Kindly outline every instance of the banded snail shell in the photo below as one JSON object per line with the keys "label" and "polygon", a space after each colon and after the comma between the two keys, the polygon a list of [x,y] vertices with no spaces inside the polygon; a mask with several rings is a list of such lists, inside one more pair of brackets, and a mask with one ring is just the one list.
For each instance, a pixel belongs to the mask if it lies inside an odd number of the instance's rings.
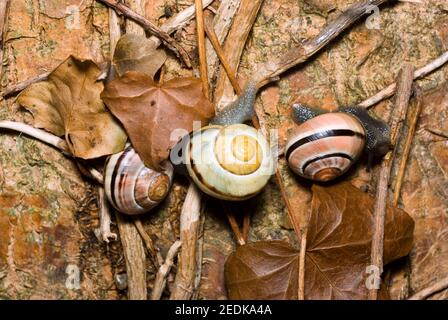
{"label": "banded snail shell", "polygon": [[264,188],[273,172],[273,160],[269,144],[263,135],[254,128],[243,124],[236,124],[228,126],[221,126],[215,125],[204,127],[192,134],[184,155],[186,167],[191,178],[203,192],[218,199],[236,201],[244,200],[256,195]]}
{"label": "banded snail shell", "polygon": [[108,158],[105,165],[104,180],[104,188],[108,199],[114,208],[123,213],[133,215],[144,213],[149,211],[161,202],[169,192],[171,186],[173,174],[173,168],[170,162],[164,162],[162,172],[158,172],[145,166],[142,160],[130,145],[123,151],[113,155]]}
{"label": "banded snail shell", "polygon": [[334,112],[336,113],[327,113],[319,115],[299,125],[293,134],[288,140],[285,150],[286,158],[291,169],[297,174],[305,178],[316,181],[325,182],[336,178],[346,172],[357,159],[364,149],[365,143],[365,131],[361,123],[353,116],[347,113]]}

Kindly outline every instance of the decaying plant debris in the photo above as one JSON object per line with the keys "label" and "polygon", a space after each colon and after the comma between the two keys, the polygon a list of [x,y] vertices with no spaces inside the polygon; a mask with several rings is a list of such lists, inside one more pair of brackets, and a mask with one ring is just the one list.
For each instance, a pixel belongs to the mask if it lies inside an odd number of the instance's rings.
{"label": "decaying plant debris", "polygon": [[[329,44],[318,42],[319,32],[357,1],[229,0],[214,1],[211,5],[217,13],[213,23],[229,65],[226,69],[219,67],[211,45],[206,43],[208,68],[200,74],[196,34],[193,1],[152,0],[126,1],[126,17],[135,17],[133,21],[117,16],[114,10],[102,4],[116,1],[71,1],[71,7],[51,1],[9,1],[2,41],[2,91],[5,97],[1,102],[0,119],[22,121],[32,124],[40,117],[35,104],[43,105],[43,112],[55,114],[70,104],[62,99],[57,110],[49,108],[44,90],[40,90],[37,101],[32,89],[44,85],[49,91],[58,89],[50,73],[57,67],[62,68],[70,55],[103,67],[111,60],[111,51],[122,30],[143,36],[143,28],[151,33],[147,46],[158,61],[145,72],[151,86],[164,86],[151,80],[158,72],[163,84],[175,78],[208,74],[212,96],[218,111],[234,98],[235,82],[229,83],[226,73],[235,72],[241,87],[248,78],[262,86],[256,106],[259,125],[265,130],[279,128],[280,150],[294,125],[289,115],[291,105],[296,102],[330,110],[360,102],[385,120],[393,105],[394,86],[381,90],[393,83],[405,62],[413,66],[422,92],[410,98],[410,106],[420,103],[421,113],[413,139],[395,149],[395,158],[399,160],[409,147],[411,151],[398,200],[399,209],[389,209],[384,226],[384,255],[385,269],[380,296],[394,299],[419,298],[443,299],[447,296],[446,279],[448,275],[447,216],[448,201],[446,171],[448,167],[446,141],[448,107],[446,53],[448,49],[448,7],[443,0],[428,0],[423,3],[397,3],[393,1],[370,1],[382,5],[376,24],[359,17],[363,12],[347,17],[352,27],[344,23],[339,27],[348,28]],[[177,250],[191,250],[191,246],[176,242],[183,231],[179,219],[189,183],[182,177],[176,178],[170,195],[157,209],[135,221],[112,217],[111,232],[127,236],[119,241],[102,242],[98,216],[98,190],[91,180],[84,178],[71,158],[36,140],[2,130],[0,139],[0,297],[15,298],[163,298],[182,296],[175,284],[180,262],[175,257]],[[327,208],[340,203],[340,214],[355,204],[349,201],[373,203],[380,165],[367,172],[363,161],[344,178],[359,188],[341,197],[343,188],[355,188],[346,182],[323,188],[295,177],[281,158],[277,176],[257,198],[229,208],[237,219],[252,211],[250,228],[245,227],[249,243],[238,248],[221,203],[204,196],[200,205],[205,222],[198,220],[196,245],[200,252],[188,298],[274,298],[258,288],[270,279],[255,281],[243,291],[237,285],[247,274],[232,272],[251,250],[267,253],[278,248],[292,271],[292,284],[280,282],[275,298],[367,298],[367,291],[354,284],[365,278],[347,277],[353,291],[340,295],[337,287],[349,283],[318,279],[321,263],[336,269],[338,280],[343,269],[363,271],[370,262],[371,217],[367,208],[360,216],[346,215],[335,239],[354,241],[355,232],[343,231],[354,223],[364,226],[362,260],[355,268],[340,261],[337,247],[326,261],[318,261],[321,239],[336,244],[330,233],[327,239],[319,235],[324,222],[333,223],[337,216],[322,216]],[[71,154],[85,159],[113,153],[116,147],[108,142],[125,143],[114,138],[96,149],[86,147],[82,139],[68,146]],[[62,111],[61,122],[39,125],[57,135],[77,133],[79,128],[64,119]],[[126,51],[112,63],[126,71],[145,63],[146,56],[126,58]],[[139,241],[139,273],[147,267],[144,275],[128,274],[133,241]],[[89,93],[99,97],[98,83],[88,87]],[[205,119],[212,116],[205,103],[200,107]],[[168,154],[163,150],[150,161],[157,163]],[[400,166],[396,160],[390,174],[395,177]],[[169,46],[164,55],[158,51],[162,42]],[[260,267],[262,262],[246,265],[247,269]],[[35,117],[20,108],[19,103],[28,108]],[[174,17],[166,17],[167,7],[174,13]],[[92,65],[94,77],[102,73]],[[409,128],[404,126],[401,137],[405,137]],[[391,224],[392,211],[399,217]],[[301,61],[301,66],[282,72]],[[191,56],[194,69],[187,69]],[[415,223],[412,246],[412,224],[411,216]],[[148,255],[144,252],[143,243],[147,243]],[[24,89],[17,101],[14,95]],[[150,114],[149,119],[164,119]],[[79,287],[75,280],[79,270]],[[85,150],[102,153],[92,155]],[[203,1],[207,7],[213,1]]]}

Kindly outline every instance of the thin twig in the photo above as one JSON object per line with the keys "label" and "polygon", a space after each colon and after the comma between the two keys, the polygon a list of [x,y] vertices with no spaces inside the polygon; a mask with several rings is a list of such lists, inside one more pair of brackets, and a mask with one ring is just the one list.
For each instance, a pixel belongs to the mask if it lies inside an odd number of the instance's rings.
{"label": "thin twig", "polygon": [[[432,72],[436,70],[448,62],[448,52],[446,52],[423,67],[415,71],[414,76],[414,80],[420,79],[426,76]],[[359,106],[366,108],[372,107],[378,103],[383,100],[391,97],[395,93],[397,85],[393,83],[379,92],[373,96],[360,103]]]}
{"label": "thin twig", "polygon": [[0,94],[4,97],[7,97],[17,93],[23,90],[32,84],[42,81],[47,79],[50,73],[51,72],[47,72],[37,76],[18,83],[14,85],[9,86]]}
{"label": "thin twig", "polygon": [[165,261],[160,267],[157,273],[150,299],[153,300],[160,300],[161,297],[166,285],[166,281],[167,277],[170,272],[174,262],[174,259],[178,252],[182,244],[182,241],[175,241],[168,251]]}
{"label": "thin twig", "polygon": [[8,17],[9,5],[10,1],[8,0],[4,0],[0,2],[0,78],[2,77],[3,73],[3,61],[4,45],[4,41],[7,29],[7,21]]}
{"label": "thin twig", "polygon": [[110,239],[116,241],[118,237],[116,233],[112,233],[110,228],[111,222],[111,213],[109,205],[107,200],[103,186],[98,186],[98,201],[99,211],[100,225],[99,229],[101,238],[104,242],[109,243]]}
{"label": "thin twig", "polygon": [[205,42],[204,19],[204,15],[203,10],[201,4],[201,0],[195,0],[196,18],[197,39],[198,45],[200,74],[202,85],[203,92],[206,98],[209,98],[209,93],[208,74],[207,70],[206,49]]}
{"label": "thin twig", "polygon": [[196,265],[197,267],[195,277],[193,283],[193,293],[191,299],[193,300],[197,300],[199,295],[199,287],[201,282],[202,276],[203,260],[204,240],[204,236],[205,212],[205,205],[204,202],[201,206],[201,213],[199,225],[198,238],[197,244]]}
{"label": "thin twig", "polygon": [[155,246],[152,240],[148,234],[146,232],[140,219],[134,216],[134,223],[138,231],[146,246],[147,250],[154,265],[156,269],[159,269],[161,264],[163,263],[163,258],[160,253],[160,252]]}
{"label": "thin twig", "polygon": [[243,239],[246,244],[248,242],[249,234],[250,229],[251,215],[250,211],[246,211],[245,213],[244,211],[243,222]]}
{"label": "thin twig", "polygon": [[306,255],[307,239],[307,229],[305,229],[302,234],[301,239],[301,243],[299,259],[299,263],[298,282],[298,300],[305,300],[305,259]]}
{"label": "thin twig", "polygon": [[241,246],[246,244],[246,242],[242,233],[241,232],[234,214],[231,211],[227,203],[222,202],[222,205],[226,214],[228,220],[230,225],[239,246],[240,245]]}
{"label": "thin twig", "polygon": [[189,187],[182,209],[180,217],[180,239],[182,243],[174,286],[173,290],[170,297],[171,300],[187,300],[191,298],[194,288],[194,282],[196,277],[197,265],[197,261],[196,257],[197,253],[198,235],[200,227],[201,213],[201,200],[202,194],[200,190],[196,187],[194,183],[190,183]]}
{"label": "thin twig", "polygon": [[67,154],[71,154],[70,150],[65,140],[64,140],[57,136],[40,129],[38,129],[24,123],[11,121],[5,121],[0,121],[0,129],[6,129],[16,131],[28,135],[41,141],[45,143],[53,146]]}
{"label": "thin twig", "polygon": [[185,49],[180,45],[167,33],[147,19],[143,16],[138,14],[125,5],[117,1],[113,0],[96,0],[112,8],[118,12],[122,14],[127,18],[131,19],[139,24],[144,29],[160,38],[168,48],[172,50],[178,57],[180,57],[187,67],[191,67],[191,61],[189,56]]}
{"label": "thin twig", "polygon": [[397,206],[400,198],[402,184],[404,179],[407,164],[410,153],[411,148],[419,117],[422,109],[421,89],[416,87],[414,89],[415,95],[415,103],[411,105],[407,122],[408,131],[399,165],[399,167],[395,181],[393,201],[392,202],[393,206]]}
{"label": "thin twig", "polygon": [[134,224],[134,220],[132,217],[124,215],[116,211],[116,219],[119,231],[120,239],[122,244],[126,266],[126,270],[128,282],[128,300],[147,300],[146,275],[146,255],[142,240]]}
{"label": "thin twig", "polygon": [[[384,158],[380,170],[373,215],[374,222],[372,243],[371,252],[371,265],[376,266],[379,271],[378,277],[382,275],[383,270],[384,226],[387,203],[389,182],[394,155],[394,152],[390,151]],[[391,133],[391,142],[393,146],[397,145],[398,138],[400,131],[402,122],[405,118],[412,90],[413,76],[414,69],[412,65],[405,64],[402,69],[397,80],[398,86],[394,109],[392,114],[390,123]],[[369,300],[376,300],[378,295],[378,288],[369,290]]]}
{"label": "thin twig", "polygon": [[[235,15],[242,1],[243,0],[221,0],[218,10],[214,12],[211,7],[208,7],[208,11],[215,13],[212,24],[209,24],[217,36],[220,45],[223,44],[233,23]],[[219,68],[219,61],[218,57],[216,53],[212,48],[212,43],[208,40],[206,42],[207,54],[207,58],[209,69],[209,78],[211,82],[215,82]]]}
{"label": "thin twig", "polygon": [[221,46],[218,38],[213,28],[210,14],[205,14],[205,31],[225,71],[237,95],[241,95],[242,91],[236,78],[235,73],[230,66],[225,55]]}
{"label": "thin twig", "polygon": [[409,298],[408,300],[422,300],[427,298],[432,295],[448,288],[448,277],[438,281],[429,287],[420,291]]}
{"label": "thin twig", "polygon": [[448,133],[443,132],[440,130],[429,128],[427,127],[423,129],[431,133],[432,134],[445,139],[448,139]]}
{"label": "thin twig", "polygon": [[[223,47],[224,52],[231,70],[232,70],[236,75],[241,58],[247,40],[262,4],[264,0],[254,0],[250,1],[242,1],[233,20],[232,26],[228,34]],[[225,70],[221,70],[217,80],[214,98],[215,104],[218,111],[224,108],[234,100],[235,96],[230,82],[227,77]]]}
{"label": "thin twig", "polygon": [[301,239],[302,237],[302,231],[299,226],[300,226],[300,224],[298,220],[298,216],[296,216],[295,211],[292,207],[287,194],[286,191],[281,173],[280,172],[278,168],[275,174],[277,183],[277,184],[280,190],[283,199],[286,205],[288,212],[289,218],[290,218],[293,225],[294,230],[297,236]]}

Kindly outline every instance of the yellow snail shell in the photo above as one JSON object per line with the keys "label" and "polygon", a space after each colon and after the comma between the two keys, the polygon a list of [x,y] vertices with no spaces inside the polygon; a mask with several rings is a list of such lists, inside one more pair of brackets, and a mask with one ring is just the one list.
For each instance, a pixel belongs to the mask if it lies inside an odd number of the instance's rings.
{"label": "yellow snail shell", "polygon": [[261,191],[268,181],[273,172],[273,160],[269,144],[262,134],[252,127],[242,124],[235,124],[228,126],[221,126],[215,125],[204,127],[192,134],[190,141],[185,151],[185,161],[188,172],[192,179],[203,192],[218,199],[235,201],[247,199],[254,196]]}
{"label": "yellow snail shell", "polygon": [[130,146],[123,151],[113,155],[108,158],[105,165],[104,180],[104,187],[107,198],[114,208],[123,213],[133,215],[148,212],[161,202],[169,192],[171,186],[173,174],[173,168],[170,162],[164,162],[162,172],[158,172],[145,166],[143,162],[133,148]]}
{"label": "yellow snail shell", "polygon": [[297,174],[305,178],[317,181],[325,182],[336,178],[346,172],[357,159],[364,149],[365,141],[365,131],[360,121],[353,116],[347,113],[335,112],[337,113],[327,113],[319,115],[299,125],[292,135],[288,140],[285,150],[286,158],[291,169]]}

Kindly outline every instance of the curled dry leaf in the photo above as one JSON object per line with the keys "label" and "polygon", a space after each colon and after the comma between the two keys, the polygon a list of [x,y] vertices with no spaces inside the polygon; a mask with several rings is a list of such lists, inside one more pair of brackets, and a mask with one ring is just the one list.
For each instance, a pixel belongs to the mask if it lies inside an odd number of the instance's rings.
{"label": "curled dry leaf", "polygon": [[[305,299],[366,299],[368,291],[366,285],[368,275],[366,271],[370,263],[370,255],[373,219],[373,198],[348,183],[342,183],[337,185],[326,187],[315,185],[311,188],[313,192],[312,209],[308,229],[307,247],[305,263]],[[278,241],[265,241],[242,246],[229,256],[225,268],[226,283],[230,299],[297,299],[298,285],[299,252],[286,243]],[[388,207],[386,216],[384,250],[384,260],[386,264],[408,254],[412,248],[414,223],[411,217],[401,209]],[[387,298],[387,292],[383,288],[381,298]]]}
{"label": "curled dry leaf", "polygon": [[118,75],[121,76],[128,71],[138,71],[146,74],[153,78],[154,76],[168,58],[164,50],[155,45],[154,41],[149,41],[145,36],[133,34],[125,34],[118,40],[113,57],[113,64]]}
{"label": "curled dry leaf", "polygon": [[168,158],[170,149],[177,143],[177,137],[170,136],[177,130],[181,129],[187,132],[192,132],[194,121],[199,121],[203,126],[210,120],[214,113],[213,105],[204,97],[200,80],[196,78],[177,78],[162,84],[157,84],[148,76],[139,72],[131,71],[107,84],[101,96],[103,100],[111,111],[123,124],[134,147],[146,165],[157,170],[161,162]]}
{"label": "curled dry leaf", "polygon": [[122,127],[108,111],[100,97],[103,87],[103,83],[97,80],[102,72],[95,63],[90,60],[83,60],[70,56],[49,75],[48,80],[33,84],[23,91],[18,97],[18,103],[32,113],[35,127],[42,128],[58,136],[64,136],[73,155],[85,159],[95,158],[121,151],[124,147],[127,137]]}

